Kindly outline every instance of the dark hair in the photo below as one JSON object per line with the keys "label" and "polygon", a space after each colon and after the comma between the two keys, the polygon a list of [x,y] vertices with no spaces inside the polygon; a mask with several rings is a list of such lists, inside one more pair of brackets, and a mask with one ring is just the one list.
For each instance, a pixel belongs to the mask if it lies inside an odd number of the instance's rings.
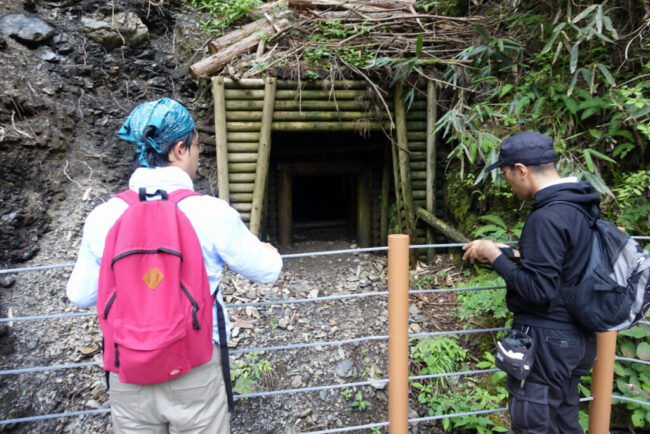
{"label": "dark hair", "polygon": [[[151,168],[158,167],[164,167],[169,165],[169,153],[173,146],[182,140],[184,148],[190,148],[194,137],[195,131],[190,131],[185,135],[173,140],[167,142],[157,143],[161,150],[161,153],[156,152],[151,146],[147,145],[144,150],[144,157]],[[144,137],[151,135],[155,132],[155,127],[149,126],[144,129]],[[136,157],[136,166],[139,167],[144,167],[143,166]]]}

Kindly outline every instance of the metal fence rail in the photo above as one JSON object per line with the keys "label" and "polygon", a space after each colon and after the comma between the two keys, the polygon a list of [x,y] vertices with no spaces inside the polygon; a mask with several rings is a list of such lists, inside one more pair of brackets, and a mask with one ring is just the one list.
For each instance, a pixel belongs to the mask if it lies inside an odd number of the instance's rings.
{"label": "metal fence rail", "polygon": [[[238,354],[287,350],[300,350],[317,347],[338,346],[362,342],[387,341],[389,335],[378,335],[332,341],[314,342],[232,350],[231,354]],[[226,308],[233,309],[247,307],[262,307],[280,305],[288,305],[384,296],[389,295],[388,291],[376,291],[356,294],[337,294],[313,298],[226,304]],[[269,391],[234,396],[235,399],[266,397],[298,393],[305,393],[365,386],[386,386],[389,382],[388,378],[368,381]],[[0,420],[0,426],[17,423],[38,421],[47,419],[107,414],[111,409],[97,409]],[[101,366],[102,362],[85,362],[69,364],[0,370],[0,375],[13,375],[67,369],[74,369]],[[78,312],[47,314],[8,318],[0,318],[0,323],[6,323],[96,316],[96,312]],[[438,336],[483,333],[491,333],[505,331],[507,327],[457,330],[408,334],[409,339],[420,339]],[[283,259],[387,251],[388,247],[379,247],[281,255]],[[427,422],[448,418],[502,412],[507,408],[498,408],[409,419],[408,423]],[[421,375],[408,377],[409,381],[459,376],[484,375],[500,371],[494,368],[490,369],[463,371],[440,374]],[[408,291],[409,294],[423,294],[502,289],[506,286],[482,286],[463,288],[434,288]],[[0,275],[4,274],[70,268],[74,264],[59,264],[57,265],[28,267],[0,270]],[[387,421],[364,425],[338,428],[319,431],[310,431],[311,434],[341,432],[389,426]],[[410,249],[433,248],[445,248],[462,247],[463,243],[412,245]],[[613,395],[612,399],[650,406],[650,403],[631,398]],[[616,356],[616,360],[650,365],[648,361]],[[650,239],[650,237],[633,237],[639,239]],[[641,321],[649,325],[650,321]],[[585,397],[582,401],[591,400]]]}

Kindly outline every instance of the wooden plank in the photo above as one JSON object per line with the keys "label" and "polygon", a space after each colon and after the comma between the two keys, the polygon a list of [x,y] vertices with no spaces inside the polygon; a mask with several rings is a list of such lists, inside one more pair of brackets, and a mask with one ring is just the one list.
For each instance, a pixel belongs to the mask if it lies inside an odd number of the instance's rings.
{"label": "wooden plank", "polygon": [[[294,122],[273,122],[272,127],[274,131],[377,131],[382,129],[382,123],[378,122],[363,122],[359,123],[355,122],[316,122],[302,122],[296,121]],[[386,121],[383,126],[388,128],[389,124]]]}
{"label": "wooden plank", "polygon": [[410,170],[413,171],[417,171],[426,170],[426,163],[425,161],[421,161],[415,162],[411,161],[409,165]]}
{"label": "wooden plank", "polygon": [[409,131],[408,133],[407,131],[407,139],[410,141],[419,141],[426,140],[426,131],[417,131],[413,132]]}
{"label": "wooden plank", "polygon": [[254,174],[256,167],[256,163],[229,163],[228,165],[228,169],[230,173],[252,173]]}
{"label": "wooden plank", "polygon": [[[337,80],[333,82],[329,80],[300,80],[301,89],[307,89],[326,90],[331,89],[333,84],[335,90],[364,89],[368,88],[368,82],[361,80]],[[225,84],[226,88],[254,88],[263,89],[265,85],[265,79],[246,78],[238,80],[234,80],[230,78],[225,78]],[[297,90],[299,81],[295,80],[276,80],[276,89],[289,90]]]}
{"label": "wooden plank", "polygon": [[227,132],[226,137],[228,142],[258,142],[260,137],[259,132]]}
{"label": "wooden plank", "polygon": [[276,82],[274,78],[267,78],[265,85],[265,94],[262,120],[261,124],[259,146],[257,156],[257,165],[252,202],[250,229],[253,234],[260,236],[261,219],[263,208],[263,204],[266,191],[267,180],[271,148],[271,126],[273,115],[273,107],[275,99],[276,87]]}
{"label": "wooden plank", "polygon": [[250,202],[243,202],[239,203],[232,203],[231,206],[236,210],[242,212],[250,212],[252,206]]}
{"label": "wooden plank", "polygon": [[256,162],[258,157],[258,153],[229,153],[228,158],[229,162],[236,163],[249,163]]}
{"label": "wooden plank", "polygon": [[232,183],[230,186],[230,191],[233,193],[252,193],[254,188],[254,184],[252,183]]}
{"label": "wooden plank", "polygon": [[261,122],[226,122],[227,131],[236,132],[259,132],[261,127]]}
{"label": "wooden plank", "polygon": [[212,86],[215,116],[214,120],[216,151],[217,173],[217,179],[218,197],[229,203],[228,172],[227,130],[226,128],[224,83],[222,77],[214,77],[212,80]]}
{"label": "wooden plank", "polygon": [[252,110],[242,111],[232,110],[228,110],[226,114],[226,119],[228,122],[239,121],[261,121],[262,117],[262,113],[261,110]]}
{"label": "wooden plank", "polygon": [[253,198],[253,193],[230,193],[230,198],[232,202],[251,202]]}
{"label": "wooden plank", "polygon": [[[275,121],[354,121],[358,120],[374,122],[378,120],[377,116],[366,111],[317,111],[278,111],[274,112],[273,119]],[[388,115],[383,112],[379,119],[388,119]]]}
{"label": "wooden plank", "polygon": [[242,152],[258,152],[259,143],[253,142],[247,143],[249,142],[234,142],[232,143],[228,143],[227,148],[229,153]]}
{"label": "wooden plank", "polygon": [[411,178],[414,180],[426,180],[426,171],[415,171],[411,172]]}
{"label": "wooden plank", "polygon": [[[368,101],[342,100],[333,101],[315,100],[306,100],[276,100],[274,106],[274,111],[355,111],[374,112],[373,105]],[[241,99],[226,99],[226,109],[229,111],[259,111],[261,120],[261,112],[263,105],[263,100]],[[415,102],[414,105],[419,105],[421,110],[426,108],[426,102]],[[388,105],[392,110],[392,103],[388,101]]]}
{"label": "wooden plank", "polygon": [[245,183],[254,182],[255,178],[255,173],[253,172],[249,172],[251,173],[230,173],[229,177],[229,181],[233,183]]}

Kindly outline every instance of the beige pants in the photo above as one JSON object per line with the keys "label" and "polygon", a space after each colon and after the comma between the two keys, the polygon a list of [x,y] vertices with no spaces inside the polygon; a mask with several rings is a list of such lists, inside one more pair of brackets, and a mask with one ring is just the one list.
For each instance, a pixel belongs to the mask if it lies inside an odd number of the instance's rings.
{"label": "beige pants", "polygon": [[219,347],[214,345],[212,360],[206,364],[193,368],[190,373],[164,383],[152,385],[139,385],[120,383],[118,375],[110,372],[110,400],[112,419],[115,433],[179,433],[205,434],[210,433],[229,434],[230,415],[228,411],[226,391],[223,379]]}

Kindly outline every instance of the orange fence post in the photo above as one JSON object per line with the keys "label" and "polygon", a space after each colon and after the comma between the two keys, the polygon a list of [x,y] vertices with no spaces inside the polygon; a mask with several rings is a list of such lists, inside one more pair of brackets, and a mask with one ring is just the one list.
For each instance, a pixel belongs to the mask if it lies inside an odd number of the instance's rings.
{"label": "orange fence post", "polygon": [[594,399],[590,403],[589,421],[588,434],[608,434],[609,432],[611,410],[612,390],[614,371],[614,359],[616,347],[617,331],[597,333],[597,355],[592,374],[592,387],[591,392]]}
{"label": "orange fence post", "polygon": [[389,355],[388,370],[389,374],[388,401],[389,434],[406,434],[408,430],[408,366],[409,354],[408,331],[408,313],[409,301],[408,297],[409,281],[409,235],[397,234],[388,235],[388,326],[389,332],[388,349]]}

